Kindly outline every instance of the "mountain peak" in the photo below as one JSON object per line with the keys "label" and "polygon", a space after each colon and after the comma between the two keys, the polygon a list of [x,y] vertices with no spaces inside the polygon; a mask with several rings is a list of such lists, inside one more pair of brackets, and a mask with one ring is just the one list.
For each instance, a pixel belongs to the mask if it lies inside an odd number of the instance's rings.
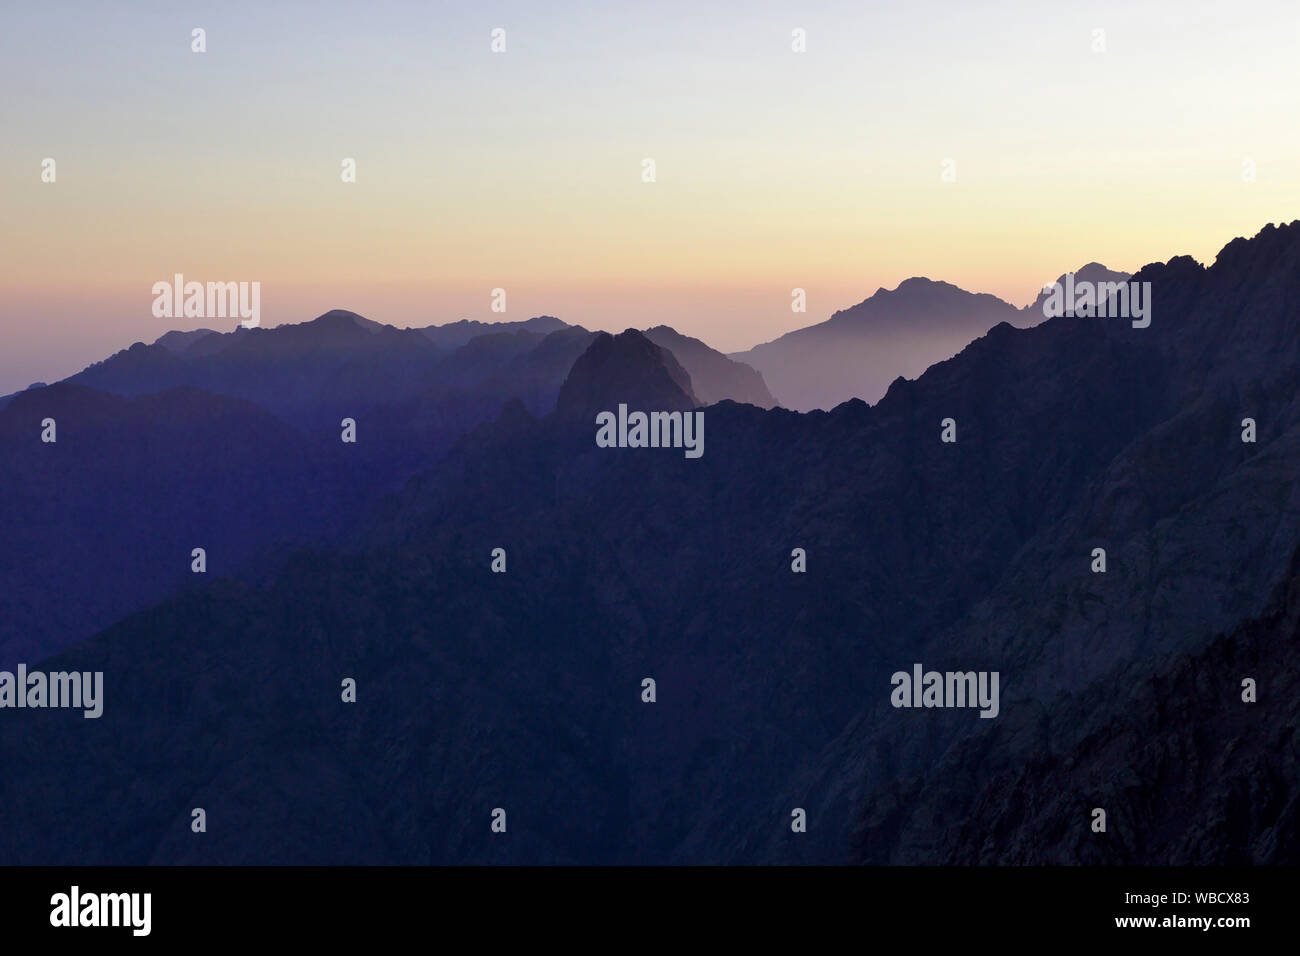
{"label": "mountain peak", "polygon": [[933,280],[927,277],[919,276],[913,276],[904,280],[893,290],[879,289],[875,295],[887,295],[905,292],[914,292],[936,290],[950,290],[965,291],[952,284],[941,280]]}
{"label": "mountain peak", "polygon": [[376,322],[350,310],[338,309],[333,309],[304,324],[322,326],[354,326],[373,333],[385,327],[382,323]]}
{"label": "mountain peak", "polygon": [[1000,322],[1020,319],[1020,309],[990,294],[969,292],[950,283],[917,276],[903,280],[892,290],[881,287],[867,299],[833,314],[829,319],[788,333],[772,341],[730,356],[756,369],[784,407],[802,411],[833,408],[853,397],[876,403],[898,376],[915,377],[932,364],[947,358]]}
{"label": "mountain peak", "polygon": [[[914,276],[903,280],[892,290],[882,286],[868,298],[849,308],[837,311],[822,326],[834,324],[875,325],[932,323],[947,310],[960,310],[973,307],[1010,310],[1015,307],[987,293],[974,293],[948,282],[921,276]],[[818,326],[810,326],[787,335],[799,335]]]}
{"label": "mountain peak", "polygon": [[672,354],[635,329],[628,329],[616,336],[601,331],[573,365],[559,392],[556,411],[561,418],[590,418],[600,411],[613,410],[622,402],[633,409],[649,411],[687,411],[700,404],[692,388],[690,376]]}
{"label": "mountain peak", "polygon": [[[1072,272],[1061,274],[1054,282],[1064,286],[1068,275],[1072,275],[1074,283],[1086,282],[1095,284],[1105,282],[1126,282],[1133,276],[1129,273],[1110,269],[1100,262],[1092,261]],[[1046,290],[1054,283],[1044,283],[1032,304],[1025,307],[1025,312],[1043,314],[1043,305],[1049,294]]]}

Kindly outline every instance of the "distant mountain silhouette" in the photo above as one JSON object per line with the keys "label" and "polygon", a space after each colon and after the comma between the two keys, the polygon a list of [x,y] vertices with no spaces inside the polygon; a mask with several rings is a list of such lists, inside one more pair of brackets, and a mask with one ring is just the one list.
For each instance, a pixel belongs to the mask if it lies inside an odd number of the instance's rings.
{"label": "distant mountain silhouette", "polygon": [[[1112,270],[1095,261],[1085,265],[1073,273],[1075,282],[1089,282],[1095,284],[1106,282],[1123,282],[1130,278],[1131,274]],[[1035,301],[1024,309],[1029,315],[1030,325],[1045,318],[1044,304],[1048,297],[1048,292],[1040,290]],[[1063,274],[1054,281],[1064,287],[1067,274]]]}
{"label": "distant mountain silhouette", "polygon": [[431,342],[442,348],[456,348],[466,344],[476,337],[485,334],[496,334],[517,331],[537,333],[543,336],[569,327],[566,323],[552,316],[540,316],[517,322],[486,323],[472,320],[463,320],[439,326],[430,326],[420,330]]}
{"label": "distant mountain silhouette", "polygon": [[695,392],[700,403],[707,405],[726,400],[756,405],[762,408],[770,408],[776,404],[765,383],[761,374],[749,366],[734,360],[713,349],[700,340],[685,336],[665,324],[646,330],[643,334],[654,343],[670,351],[689,374]]}
{"label": "distant mountain silhouette", "polygon": [[[534,417],[554,410],[561,383],[596,335],[547,317],[497,326],[462,322],[441,328],[439,341],[465,343],[445,350],[428,341],[428,330],[402,331],[338,309],[307,323],[224,333],[207,330],[168,333],[151,346],[138,343],[43,393],[19,392],[5,417],[15,443],[0,446],[0,472],[12,487],[34,495],[44,506],[9,511],[2,526],[36,561],[14,556],[12,599],[22,603],[0,625],[0,666],[22,654],[44,656],[193,580],[181,575],[182,553],[171,532],[194,534],[218,517],[222,533],[210,541],[214,567],[227,574],[292,540],[319,539],[345,526],[412,474],[430,466],[464,433],[496,417],[503,404],[515,398]],[[206,468],[221,476],[225,464],[256,462],[282,485],[270,498],[286,505],[283,512],[246,522],[239,515],[261,513],[234,493],[188,523],[177,517],[207,498]],[[697,342],[680,337],[725,398],[731,386],[753,394],[745,370]],[[76,576],[75,586],[48,578],[49,567],[74,567],[118,537],[130,553],[108,573]],[[90,508],[93,500],[99,509],[82,527],[86,535],[49,536],[47,529],[58,524],[47,507]],[[174,453],[153,439],[166,431],[182,400],[194,410],[193,431]],[[146,481],[147,495],[129,481],[109,480],[96,461],[117,461],[111,442],[121,442],[120,471],[141,468],[168,482]],[[247,459],[223,449],[240,439],[238,425],[220,425],[228,407],[248,413],[255,457]],[[654,363],[691,389],[689,379],[673,357],[633,332]],[[64,440],[51,448],[40,445],[38,424],[47,414],[57,418]],[[605,385],[637,381],[629,366],[607,368]],[[310,507],[298,507],[283,495],[319,485]],[[357,422],[358,442],[345,448],[339,440],[342,419]],[[277,416],[278,438],[258,444],[256,435],[271,428],[263,407]],[[681,406],[676,394],[667,397],[666,409]],[[634,400],[653,396],[634,390],[625,394]],[[53,460],[66,466],[49,472]]]}
{"label": "distant mountain silhouette", "polygon": [[[23,393],[19,392],[15,392],[4,396],[0,396],[0,409],[2,409],[10,403],[14,398]],[[28,390],[46,387],[47,383],[43,382],[35,382],[26,387]]]}
{"label": "distant mountain silhouette", "polygon": [[446,354],[419,331],[379,325],[347,311],[334,310],[308,322],[194,337],[182,351],[176,352],[177,338],[150,346],[139,343],[68,378],[67,382],[124,395],[140,395],[185,385],[252,401],[296,426],[308,428],[334,427],[340,414],[358,415],[369,409],[414,397],[423,389]]}
{"label": "distant mountain silhouette", "polygon": [[892,290],[881,289],[860,304],[834,314],[829,320],[785,334],[778,339],[729,356],[758,370],[782,407],[803,411],[830,408],[855,397],[872,404],[882,397],[892,381],[900,377],[915,378],[929,366],[947,358],[1000,322],[1024,324],[1022,311],[992,295],[967,293],[951,284],[913,277]]}
{"label": "distant mountain silhouette", "polygon": [[[1184,256],[1144,267],[1133,279],[1152,282],[1153,322],[1144,330],[1118,319],[1060,317],[1023,329],[1004,322],[912,381],[896,381],[875,406],[853,400],[811,415],[721,400],[707,409],[708,447],[703,457],[595,447],[592,408],[624,396],[695,403],[685,371],[642,334],[597,335],[584,345],[547,416],[511,400],[394,492],[350,538],[292,552],[268,581],[220,579],[129,617],[43,664],[45,668],[105,671],[105,715],[86,733],[80,714],[9,710],[0,744],[0,863],[690,863],[1291,861],[1296,858],[1294,803],[1300,768],[1285,748],[1300,707],[1293,690],[1294,583],[1300,516],[1300,221],[1228,243],[1208,269]],[[1000,715],[892,708],[890,675],[919,661],[929,669],[999,671]],[[1090,840],[1090,807],[1111,807],[1107,841]],[[507,808],[511,839],[496,839],[486,826],[492,807]],[[1260,704],[1239,704],[1241,677],[1260,676]],[[210,832],[193,840],[188,811],[204,806]],[[343,677],[357,680],[357,704],[339,701]],[[807,810],[807,833],[790,832],[793,807]],[[509,553],[506,574],[489,570],[496,547]],[[1107,573],[1089,570],[1095,547],[1107,550]],[[807,573],[791,572],[792,549],[806,549]],[[1240,440],[1245,417],[1258,422],[1257,442]],[[956,421],[956,443],[939,440],[944,418]],[[641,700],[644,679],[656,681],[655,703]]]}
{"label": "distant mountain silhouette", "polygon": [[[334,428],[342,416],[356,417],[391,408],[429,421],[431,415],[440,416],[442,438],[454,437],[493,415],[510,396],[520,397],[535,416],[551,412],[561,383],[594,334],[549,316],[496,324],[464,320],[431,328],[398,330],[344,310],[334,310],[305,323],[219,333],[211,330],[166,333],[152,345],[137,343],[65,380],[121,395],[143,395],[183,385],[253,401],[296,426],[310,430]],[[772,400],[758,373],[695,340],[662,325],[647,334],[670,350],[680,349],[708,403],[729,399],[770,407]]]}
{"label": "distant mountain silhouette", "polygon": [[188,331],[169,331],[157,339],[153,344],[161,346],[176,355],[183,355],[200,340],[209,336],[222,334],[210,329],[197,329]]}

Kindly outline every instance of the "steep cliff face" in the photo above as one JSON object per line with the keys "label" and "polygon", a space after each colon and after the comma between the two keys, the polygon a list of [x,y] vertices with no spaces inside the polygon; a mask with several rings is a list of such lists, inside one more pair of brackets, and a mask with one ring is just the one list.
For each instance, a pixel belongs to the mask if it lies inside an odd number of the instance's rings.
{"label": "steep cliff face", "polygon": [[[1199,651],[1171,653],[1153,661],[1118,668],[1079,691],[1043,707],[1026,708],[1015,720],[975,733],[948,751],[928,774],[889,784],[864,801],[856,835],[861,861],[874,863],[1033,864],[1296,865],[1300,860],[1300,752],[1296,744],[1300,710],[1300,552],[1264,614],[1217,637]],[[1105,832],[1093,831],[1094,810],[1105,810]]]}

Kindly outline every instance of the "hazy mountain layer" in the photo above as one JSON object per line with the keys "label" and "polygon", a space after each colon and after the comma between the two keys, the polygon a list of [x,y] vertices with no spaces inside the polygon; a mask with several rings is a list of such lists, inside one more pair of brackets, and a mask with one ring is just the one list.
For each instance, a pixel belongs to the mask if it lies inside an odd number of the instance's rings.
{"label": "hazy mountain layer", "polygon": [[682,365],[689,374],[700,403],[707,405],[726,400],[756,405],[762,408],[770,408],[776,404],[763,379],[762,375],[746,364],[731,359],[697,339],[680,334],[670,327],[661,325],[644,331],[644,335],[653,342],[669,351]]}
{"label": "hazy mountain layer", "polygon": [[974,339],[1001,322],[1024,324],[1024,313],[992,295],[968,293],[950,284],[912,277],[893,290],[882,289],[860,304],[834,314],[824,322],[793,331],[775,340],[730,356],[757,369],[782,406],[797,410],[828,409],[855,397],[874,404],[897,377],[914,378],[934,363],[950,357]]}

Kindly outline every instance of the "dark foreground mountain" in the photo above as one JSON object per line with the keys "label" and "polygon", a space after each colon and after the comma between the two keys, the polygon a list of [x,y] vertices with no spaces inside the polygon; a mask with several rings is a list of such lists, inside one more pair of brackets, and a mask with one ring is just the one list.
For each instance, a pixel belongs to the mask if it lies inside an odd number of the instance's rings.
{"label": "dark foreground mountain", "polygon": [[881,289],[860,304],[836,313],[827,321],[791,332],[775,340],[731,356],[757,370],[782,406],[796,410],[829,409],[854,397],[874,404],[897,377],[915,378],[928,367],[951,356],[999,323],[1024,324],[1024,313],[992,295],[969,293],[952,285],[923,278],[911,278],[892,290]]}
{"label": "dark foreground mountain", "polygon": [[[58,384],[21,393],[0,412],[0,541],[0,667],[39,659],[166,595],[219,575],[232,574],[258,549],[306,535],[318,540],[341,530],[370,479],[341,442],[315,443],[251,403],[184,387],[129,399],[76,385]],[[192,551],[205,550],[207,573],[192,573]],[[49,420],[53,442],[42,441]]]}
{"label": "dark foreground mountain", "polygon": [[[1297,865],[1300,861],[1300,757],[1295,744],[1300,695],[1300,551],[1267,611],[1200,649],[1122,667],[1052,708],[1028,708],[1012,723],[984,728],[948,751],[929,773],[900,781],[872,795],[863,807],[858,835],[862,862],[1025,865],[1142,864],[1155,860],[1168,865]],[[1097,807],[1107,812],[1105,833],[1094,832],[1090,825]]]}
{"label": "dark foreground mountain", "polygon": [[[0,474],[10,502],[0,512],[0,528],[10,543],[0,565],[0,667],[20,659],[43,657],[203,577],[188,574],[188,556],[194,546],[208,549],[214,574],[265,568],[292,541],[327,541],[411,475],[429,467],[465,432],[495,417],[505,402],[517,400],[533,415],[548,415],[573,364],[591,344],[594,333],[546,317],[496,326],[466,322],[422,330],[398,330],[339,309],[304,324],[221,333],[204,330],[168,333],[151,347],[140,343],[54,387],[29,389],[0,410]],[[698,342],[665,329],[662,334],[682,340],[711,395],[754,397],[756,374]],[[55,445],[40,442],[40,422],[53,416],[62,436]],[[658,360],[686,376],[670,352]],[[349,427],[356,442],[341,441]]]}
{"label": "dark foreground mountain", "polygon": [[[723,401],[704,409],[707,443],[698,460],[670,448],[599,448],[588,412],[625,401],[630,389],[600,368],[669,369],[633,335],[595,339],[571,377],[575,413],[538,417],[515,401],[388,501],[349,546],[297,551],[266,586],[225,579],[129,618],[41,666],[104,672],[104,716],[52,710],[0,710],[0,800],[9,810],[0,845],[3,862],[819,862],[1025,859],[1046,833],[1084,845],[1094,805],[1112,808],[1107,861],[1157,863],[1194,856],[1203,862],[1295,859],[1294,832],[1278,795],[1297,792],[1294,760],[1236,761],[1223,749],[1254,720],[1261,743],[1283,740],[1298,713],[1294,697],[1262,680],[1255,710],[1227,711],[1250,657],[1146,689],[1168,660],[1215,660],[1212,641],[1268,611],[1300,541],[1300,222],[1228,244],[1210,269],[1181,256],[1137,273],[1153,286],[1150,328],[1115,319],[1058,318],[1025,330],[1002,324],[914,382],[897,381],[875,407],[857,401],[808,415]],[[999,715],[891,707],[891,675],[919,663],[931,669],[1000,672]],[[1173,761],[1222,771],[1218,797],[1171,785]],[[1164,727],[1168,710],[1181,731],[1128,746],[1122,727]],[[1129,840],[1124,829],[1158,815],[1162,834]],[[1258,766],[1273,775],[1265,787],[1236,776]],[[491,832],[494,809],[507,812],[508,832]],[[207,811],[207,832],[190,829],[195,807]],[[1243,418],[1256,421],[1256,442],[1242,442]],[[807,833],[791,831],[794,810],[806,811]],[[341,700],[344,680],[356,680],[356,703]],[[1092,572],[1097,547],[1107,550],[1107,571]],[[795,548],[806,552],[806,573],[792,572]],[[1075,802],[1058,787],[1087,783]],[[948,418],[957,441],[940,440]]]}

